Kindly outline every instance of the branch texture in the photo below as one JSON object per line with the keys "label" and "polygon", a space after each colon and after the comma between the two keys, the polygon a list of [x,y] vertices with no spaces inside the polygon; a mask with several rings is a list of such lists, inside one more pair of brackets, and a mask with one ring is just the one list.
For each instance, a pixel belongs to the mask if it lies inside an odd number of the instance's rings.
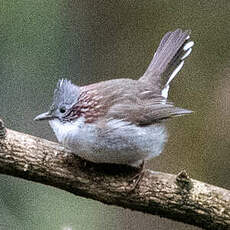
{"label": "branch texture", "polygon": [[0,138],[0,173],[6,174],[49,185],[68,191],[74,194],[106,203],[161,216],[186,223],[201,227],[205,229],[230,229],[230,191],[191,179],[187,176],[186,172],[181,172],[178,176],[164,173],[145,170],[142,178],[134,190],[132,179],[137,171],[128,167],[97,165],[84,161],[69,152],[60,145],[46,140],[7,129],[6,133],[3,124],[0,120]]}

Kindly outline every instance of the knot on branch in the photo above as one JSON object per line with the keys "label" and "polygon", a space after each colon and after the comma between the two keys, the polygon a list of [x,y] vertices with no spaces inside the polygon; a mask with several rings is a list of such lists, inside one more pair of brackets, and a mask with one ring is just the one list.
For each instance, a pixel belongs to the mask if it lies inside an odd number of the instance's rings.
{"label": "knot on branch", "polygon": [[5,138],[6,134],[6,129],[2,120],[0,118],[0,138]]}
{"label": "knot on branch", "polygon": [[176,177],[176,183],[180,189],[188,192],[188,191],[192,189],[193,185],[191,180],[186,171],[184,170],[182,170]]}

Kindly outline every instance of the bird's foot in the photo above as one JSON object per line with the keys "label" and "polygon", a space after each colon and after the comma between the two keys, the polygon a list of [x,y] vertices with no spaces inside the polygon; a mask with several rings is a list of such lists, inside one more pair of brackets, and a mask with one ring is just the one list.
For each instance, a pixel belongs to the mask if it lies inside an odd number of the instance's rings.
{"label": "bird's foot", "polygon": [[134,191],[138,186],[140,182],[144,175],[145,170],[144,172],[145,161],[143,160],[141,164],[137,169],[138,169],[138,171],[130,180],[130,181],[132,184],[130,192]]}

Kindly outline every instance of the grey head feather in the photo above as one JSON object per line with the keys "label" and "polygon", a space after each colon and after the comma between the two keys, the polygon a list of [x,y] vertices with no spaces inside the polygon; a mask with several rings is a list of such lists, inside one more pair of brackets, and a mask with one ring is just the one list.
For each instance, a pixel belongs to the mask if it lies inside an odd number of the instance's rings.
{"label": "grey head feather", "polygon": [[52,110],[62,107],[60,106],[65,106],[69,107],[76,103],[79,97],[80,91],[79,87],[71,83],[71,81],[66,79],[62,79],[58,81],[56,89],[54,91],[53,102],[51,110],[52,108]]}

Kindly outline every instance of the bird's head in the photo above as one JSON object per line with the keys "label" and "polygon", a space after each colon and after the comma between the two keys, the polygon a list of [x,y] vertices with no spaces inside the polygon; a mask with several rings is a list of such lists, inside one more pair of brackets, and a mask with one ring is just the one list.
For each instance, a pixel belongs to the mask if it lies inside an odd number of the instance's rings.
{"label": "bird's head", "polygon": [[48,111],[39,115],[34,118],[34,120],[49,120],[57,118],[61,121],[65,121],[69,119],[71,117],[72,109],[75,104],[77,104],[80,94],[80,88],[77,86],[71,83],[71,81],[64,79],[62,79],[58,81],[56,89],[54,91],[53,102]]}

